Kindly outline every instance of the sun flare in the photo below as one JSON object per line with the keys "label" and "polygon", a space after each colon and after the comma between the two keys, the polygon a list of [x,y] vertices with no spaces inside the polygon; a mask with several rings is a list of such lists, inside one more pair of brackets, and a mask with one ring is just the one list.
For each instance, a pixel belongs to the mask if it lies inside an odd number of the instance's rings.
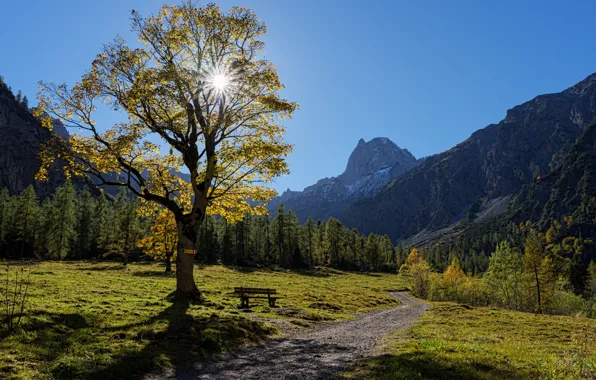
{"label": "sun flare", "polygon": [[237,79],[234,70],[231,70],[228,65],[222,64],[212,66],[204,72],[204,81],[205,89],[210,92],[210,96],[214,96],[217,98],[231,94],[235,90]]}
{"label": "sun flare", "polygon": [[213,83],[213,87],[222,92],[226,89],[229,83],[230,79],[226,76],[222,74],[218,74],[213,77],[212,81]]}

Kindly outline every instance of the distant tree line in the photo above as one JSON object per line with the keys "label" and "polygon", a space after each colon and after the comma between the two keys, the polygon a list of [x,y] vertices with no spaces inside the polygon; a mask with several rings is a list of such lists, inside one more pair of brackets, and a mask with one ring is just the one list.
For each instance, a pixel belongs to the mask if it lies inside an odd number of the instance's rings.
{"label": "distant tree line", "polygon": [[122,192],[111,200],[102,193],[96,198],[87,188],[77,191],[72,183],[68,182],[63,186],[59,187],[53,196],[40,201],[31,185],[19,195],[13,196],[6,189],[0,190],[0,258],[24,258],[84,260],[111,257],[122,257],[126,264],[130,254],[139,256],[140,250],[137,246],[137,241],[147,232],[150,221],[138,214],[139,202]]}
{"label": "distant tree line", "polygon": [[[162,209],[148,217],[139,211],[142,204],[122,191],[115,198],[102,193],[93,195],[86,187],[77,191],[69,181],[64,186],[59,187],[53,196],[40,201],[31,185],[19,195],[10,195],[6,189],[0,191],[0,258],[25,258],[83,260],[112,258],[135,259],[144,254],[170,262],[175,257],[176,227],[168,212]],[[364,237],[354,229],[348,229],[333,217],[326,221],[315,221],[309,218],[304,224],[300,224],[295,213],[286,210],[282,204],[273,217],[266,216],[246,215],[244,219],[234,224],[215,216],[208,216],[199,231],[199,242],[194,260],[204,263],[244,266],[265,266],[274,265],[295,269],[328,266],[349,270],[395,272],[405,260],[407,249],[393,245],[389,237],[372,234]]]}
{"label": "distant tree line", "polygon": [[327,266],[349,270],[395,272],[404,260],[406,251],[399,245],[395,247],[387,235],[382,236],[374,234],[363,236],[355,229],[348,229],[334,218],[324,221],[308,219],[304,224],[300,224],[295,212],[285,210],[283,203],[277,210],[273,218],[265,215],[261,216],[248,215],[241,221],[235,224],[229,224],[225,220],[214,217],[208,218],[199,231],[201,244],[197,253],[197,260],[207,263],[220,263],[243,266],[275,264],[287,268],[310,268],[316,266]]}

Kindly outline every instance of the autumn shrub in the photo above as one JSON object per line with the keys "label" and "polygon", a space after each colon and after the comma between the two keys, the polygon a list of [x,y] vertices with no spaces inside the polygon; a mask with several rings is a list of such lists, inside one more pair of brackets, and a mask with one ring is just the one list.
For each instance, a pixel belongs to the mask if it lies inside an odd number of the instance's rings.
{"label": "autumn shrub", "polygon": [[431,271],[431,267],[428,263],[419,253],[415,247],[406,259],[406,263],[400,268],[400,272],[409,284],[413,294],[424,299],[428,297],[431,282],[430,277]]}
{"label": "autumn shrub", "polygon": [[486,305],[489,301],[489,297],[487,289],[484,282],[480,279],[468,276],[464,272],[458,259],[454,258],[451,264],[442,275],[432,276],[431,281],[429,295],[429,299],[436,301],[449,301],[469,304],[474,305]]}

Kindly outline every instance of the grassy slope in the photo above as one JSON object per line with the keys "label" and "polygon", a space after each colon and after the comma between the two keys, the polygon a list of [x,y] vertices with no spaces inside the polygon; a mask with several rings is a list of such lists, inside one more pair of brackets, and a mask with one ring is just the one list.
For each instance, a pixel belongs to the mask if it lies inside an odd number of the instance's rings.
{"label": "grassy slope", "polygon": [[[381,307],[395,306],[396,302],[384,290],[401,289],[402,285],[395,275],[355,274],[327,270],[300,274],[287,271],[262,270],[242,272],[219,266],[196,269],[196,278],[208,301],[206,305],[173,304],[165,298],[175,287],[174,276],[163,276],[163,266],[155,264],[132,264],[125,268],[117,264],[108,264],[44,262],[25,266],[32,272],[31,296],[22,330],[13,335],[0,337],[0,378],[52,378],[65,379],[86,378],[137,378],[157,367],[162,367],[207,353],[225,351],[246,343],[256,343],[279,332],[265,320],[277,324],[286,321],[302,326],[316,321],[346,319],[357,313]],[[256,302],[250,313],[238,310],[239,300],[228,295],[234,286],[274,287],[284,296],[272,310],[262,299]]]}
{"label": "grassy slope", "polygon": [[483,308],[472,308],[468,306],[448,303],[434,303],[414,327],[408,331],[394,334],[387,338],[390,353],[359,363],[344,376],[348,378],[386,379],[596,379],[596,320],[583,318],[538,315]]}

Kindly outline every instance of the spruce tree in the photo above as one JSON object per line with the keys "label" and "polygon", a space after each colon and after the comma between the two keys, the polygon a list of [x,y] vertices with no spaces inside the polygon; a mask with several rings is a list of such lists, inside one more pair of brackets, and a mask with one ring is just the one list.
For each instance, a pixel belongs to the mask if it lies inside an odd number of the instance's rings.
{"label": "spruce tree", "polygon": [[327,222],[325,226],[324,245],[324,264],[327,265],[337,266],[339,262],[340,246],[340,228],[341,226],[337,220],[331,217]]}
{"label": "spruce tree", "polygon": [[273,221],[274,233],[274,241],[277,253],[277,257],[278,263],[282,266],[287,267],[289,264],[289,260],[286,253],[285,230],[286,220],[286,216],[283,203],[282,205],[281,203],[277,210],[277,214]]}
{"label": "spruce tree", "polygon": [[93,216],[91,227],[92,237],[91,241],[92,245],[92,249],[95,258],[105,255],[108,251],[110,240],[110,230],[112,229],[111,225],[113,224],[111,203],[102,192],[97,200]]}
{"label": "spruce tree", "polygon": [[8,258],[8,252],[7,252],[10,239],[11,239],[11,233],[13,225],[14,207],[14,198],[9,193],[7,188],[5,188],[0,191],[0,253],[3,258]]}
{"label": "spruce tree", "polygon": [[377,235],[370,233],[366,241],[366,249],[369,266],[369,269],[376,271],[378,268],[380,252],[379,247]]}
{"label": "spruce tree", "polygon": [[41,204],[36,223],[35,232],[35,256],[46,259],[48,258],[48,247],[50,238],[51,224],[51,216],[53,213],[53,203],[50,198],[46,198]]}
{"label": "spruce tree", "polygon": [[38,215],[39,207],[36,192],[32,185],[30,185],[25,189],[17,199],[16,216],[14,225],[15,229],[16,239],[19,243],[19,255],[20,259],[23,259],[26,247],[30,251],[32,252],[35,235],[35,226]]}
{"label": "spruce tree", "polygon": [[234,260],[234,256],[232,250],[233,249],[232,244],[232,239],[231,235],[230,226],[224,218],[222,222],[220,237],[221,235],[221,240],[220,244],[221,248],[221,259],[223,264],[229,265],[233,264]]}
{"label": "spruce tree", "polygon": [[52,207],[51,214],[49,219],[50,225],[48,247],[48,253],[52,258],[63,259],[69,255],[74,244],[76,236],[76,205],[75,190],[71,182],[67,180],[66,184],[58,188],[52,199]]}
{"label": "spruce tree", "polygon": [[77,199],[77,216],[78,238],[78,251],[79,259],[88,259],[91,253],[92,237],[93,239],[92,225],[95,209],[95,200],[92,196],[87,187],[84,187],[79,193]]}
{"label": "spruce tree", "polygon": [[314,223],[311,217],[309,216],[304,226],[303,231],[303,250],[307,259],[307,265],[309,268],[313,266],[313,256],[314,244],[315,230],[314,232],[315,227]]}
{"label": "spruce tree", "polygon": [[303,262],[299,247],[299,221],[296,214],[291,210],[287,212],[286,233],[287,249],[288,257],[292,267],[303,267]]}
{"label": "spruce tree", "polygon": [[117,238],[112,240],[111,252],[122,256],[123,260],[123,265],[127,265],[130,253],[136,246],[139,228],[137,212],[138,206],[137,201],[128,197],[126,190],[122,188],[117,197],[115,204],[115,215],[117,222],[116,226],[117,226],[115,235]]}

